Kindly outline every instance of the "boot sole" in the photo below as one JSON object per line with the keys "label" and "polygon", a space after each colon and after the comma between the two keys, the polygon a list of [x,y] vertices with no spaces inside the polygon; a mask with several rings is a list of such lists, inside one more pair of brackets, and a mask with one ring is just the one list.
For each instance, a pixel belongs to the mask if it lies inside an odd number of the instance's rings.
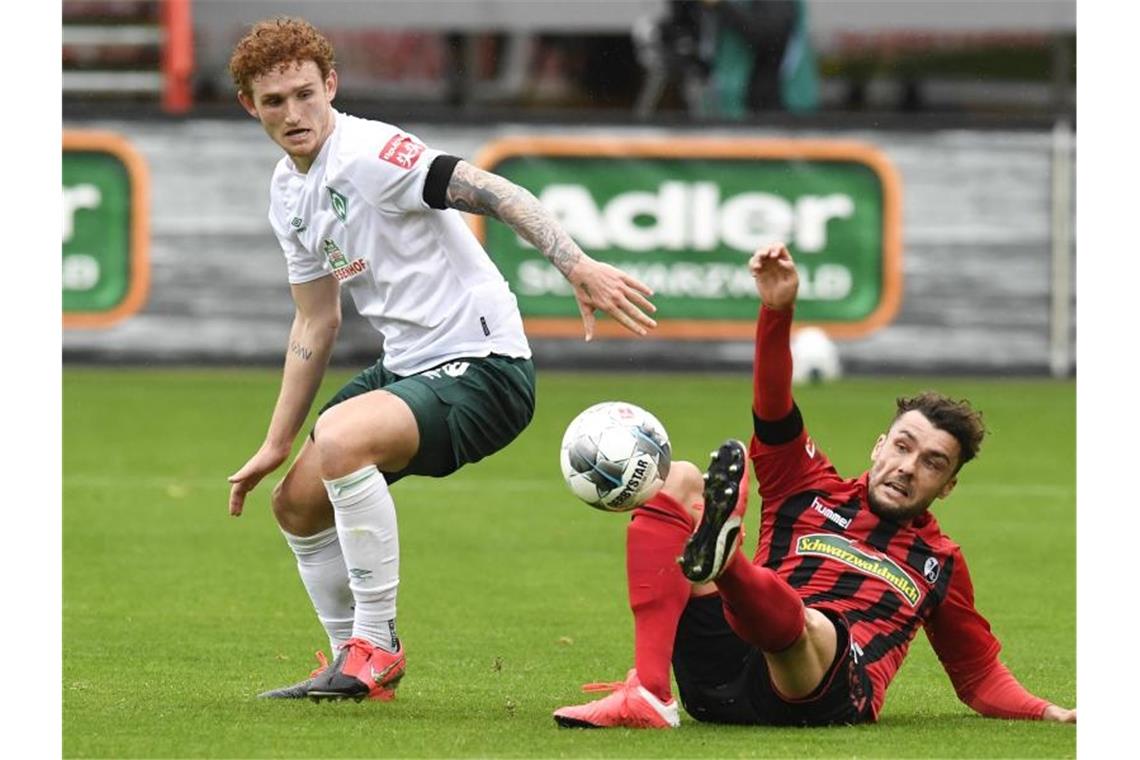
{"label": "boot sole", "polygon": [[713,453],[705,478],[704,499],[704,511],[699,526],[687,543],[678,564],[686,578],[695,583],[705,583],[715,579],[719,575],[736,543],[741,527],[741,519],[733,516],[739,496],[739,489],[747,459],[744,445],[738,441],[729,440]]}

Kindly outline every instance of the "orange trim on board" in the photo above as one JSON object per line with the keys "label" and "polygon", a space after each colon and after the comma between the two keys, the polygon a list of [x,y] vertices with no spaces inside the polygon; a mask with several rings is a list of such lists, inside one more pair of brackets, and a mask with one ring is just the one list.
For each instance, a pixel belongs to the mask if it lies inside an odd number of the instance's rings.
{"label": "orange trim on board", "polygon": [[127,292],[122,302],[108,311],[63,313],[63,325],[65,329],[106,328],[136,314],[146,302],[150,284],[149,251],[149,212],[150,182],[145,160],[129,142],[119,135],[111,132],[80,130],[64,130],[63,135],[63,151],[101,152],[109,154],[121,161],[126,168],[130,185],[131,219],[130,223],[129,280]]}
{"label": "orange trim on board", "polygon": [[[613,138],[518,136],[498,139],[485,146],[474,159],[474,164],[490,172],[508,158],[526,156],[701,159],[710,158],[734,158],[826,160],[859,162],[873,170],[883,186],[883,224],[882,293],[878,306],[865,318],[857,322],[804,322],[797,325],[821,327],[832,337],[844,339],[862,337],[890,323],[902,305],[901,178],[882,151],[864,143],[844,140],[734,138]],[[651,336],[678,339],[752,339],[755,323],[750,320],[689,320],[660,320]],[[576,318],[527,318],[523,321],[533,337],[582,337],[582,327]],[[598,322],[596,334],[605,337],[632,336],[616,323]],[[485,222],[483,216],[471,216],[470,225],[480,242],[485,244]]]}

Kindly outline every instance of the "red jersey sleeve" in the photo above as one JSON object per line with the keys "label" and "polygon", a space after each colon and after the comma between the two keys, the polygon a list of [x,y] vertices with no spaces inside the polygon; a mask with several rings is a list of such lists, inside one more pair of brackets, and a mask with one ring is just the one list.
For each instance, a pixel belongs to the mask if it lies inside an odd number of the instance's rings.
{"label": "red jersey sleeve", "polygon": [[819,486],[821,482],[841,479],[823,452],[817,450],[806,430],[800,412],[793,399],[791,391],[792,361],[790,346],[790,333],[793,315],[792,309],[780,310],[761,307],[757,323],[753,372],[753,410],[754,432],[749,452],[756,472],[760,495],[766,504],[776,504],[786,496]]}
{"label": "red jersey sleeve", "polygon": [[925,622],[925,629],[932,646],[948,675],[960,700],[977,712],[987,717],[1039,719],[1049,703],[1029,693],[997,658],[1001,647],[988,622],[975,608],[973,587],[965,560],[959,549],[953,553],[954,568],[946,597]]}
{"label": "red jersey sleeve", "polygon": [[793,402],[791,390],[792,360],[790,345],[790,334],[793,317],[793,309],[777,310],[762,306],[758,315],[753,368],[753,413],[757,419],[771,422],[780,421],[793,411]]}

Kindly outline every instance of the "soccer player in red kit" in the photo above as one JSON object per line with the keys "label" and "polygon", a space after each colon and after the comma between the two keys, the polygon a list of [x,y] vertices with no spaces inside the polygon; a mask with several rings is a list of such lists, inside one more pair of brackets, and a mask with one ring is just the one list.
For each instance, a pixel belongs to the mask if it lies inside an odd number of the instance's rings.
{"label": "soccer player in red kit", "polygon": [[[627,533],[627,575],[635,628],[635,665],[624,682],[587,685],[586,690],[612,690],[608,697],[555,711],[556,723],[570,727],[674,727],[680,724],[677,703],[671,696],[669,668],[672,663],[683,707],[696,720],[737,724],[800,725],[852,724],[877,720],[887,690],[920,626],[924,629],[960,700],[983,716],[1076,723],[1076,713],[1030,694],[998,659],[1000,644],[974,605],[972,584],[961,549],[942,532],[929,507],[952,492],[961,467],[976,455],[986,432],[980,414],[967,404],[932,392],[898,400],[896,417],[873,445],[871,469],[856,478],[843,479],[810,437],[791,395],[790,332],[799,277],[786,247],[775,245],[758,250],[748,263],[762,301],[756,333],[753,410],[754,432],[749,448],[731,439],[717,450],[704,477],[692,463],[676,461],[662,490],[634,512]],[[751,562],[741,553],[742,523],[748,496],[748,458],[752,459],[762,500],[759,546]]]}

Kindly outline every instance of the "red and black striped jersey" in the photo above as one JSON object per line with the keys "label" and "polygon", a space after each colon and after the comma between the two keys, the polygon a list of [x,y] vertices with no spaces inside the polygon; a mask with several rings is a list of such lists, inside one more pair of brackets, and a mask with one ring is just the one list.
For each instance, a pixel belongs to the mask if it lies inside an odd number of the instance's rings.
{"label": "red and black striped jersey", "polygon": [[797,590],[806,605],[840,612],[850,624],[852,651],[866,667],[873,686],[872,709],[877,718],[887,689],[921,625],[961,700],[979,712],[997,717],[1039,718],[1049,703],[1028,693],[998,660],[1001,645],[975,607],[972,582],[961,549],[943,533],[929,511],[906,525],[877,517],[868,507],[867,472],[854,479],[843,479],[809,435],[791,395],[790,310],[773,310],[762,306],[757,326],[753,408],[754,430],[750,451],[762,500],[760,534],[754,562],[770,568]]}
{"label": "red and black striped jersey", "polygon": [[843,479],[801,425],[799,434],[785,444],[768,445],[754,435],[750,449],[762,500],[760,535],[754,562],[774,570],[800,593],[805,605],[841,612],[850,625],[853,652],[865,665],[873,685],[873,711],[877,717],[888,685],[898,670],[919,627],[944,627],[949,634],[944,647],[936,632],[930,637],[945,665],[987,665],[995,659],[1000,648],[987,623],[973,607],[973,589],[960,548],[942,533],[935,518],[928,512],[907,526],[880,518],[869,509],[867,499],[867,472],[854,479]]}

